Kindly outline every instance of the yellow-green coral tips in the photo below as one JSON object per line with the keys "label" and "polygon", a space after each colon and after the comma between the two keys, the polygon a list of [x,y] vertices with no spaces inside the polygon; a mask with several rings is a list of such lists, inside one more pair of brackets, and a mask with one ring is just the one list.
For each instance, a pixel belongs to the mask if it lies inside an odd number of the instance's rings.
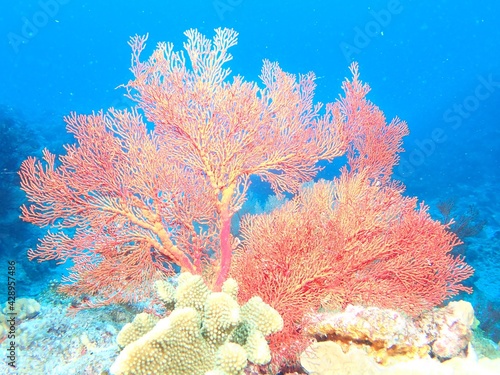
{"label": "yellow-green coral tips", "polygon": [[222,292],[223,292],[229,295],[235,299],[237,298],[239,288],[237,283],[235,279],[231,278],[229,278],[223,283],[222,288]]}
{"label": "yellow-green coral tips", "polygon": [[175,293],[176,305],[175,303],[176,308],[191,307],[195,308],[199,312],[203,311],[205,301],[210,292],[200,275],[193,275],[187,272],[180,274],[178,281],[178,286]]}
{"label": "yellow-green coral tips", "polygon": [[271,353],[266,339],[264,335],[259,331],[255,329],[248,337],[246,343],[244,347],[246,350],[248,356],[248,360],[253,363],[259,365],[265,365],[271,361]]}
{"label": "yellow-green coral tips", "polygon": [[129,344],[143,336],[153,328],[159,319],[153,315],[145,313],[137,314],[132,323],[127,323],[122,329],[119,333],[117,337],[117,342],[119,346],[124,347]]}
{"label": "yellow-green coral tips", "polygon": [[215,344],[220,344],[227,340],[228,337],[233,330],[240,322],[240,308],[237,302],[230,296],[223,292],[209,294],[205,304],[203,326],[203,331],[207,338],[211,340]]}
{"label": "yellow-green coral tips", "polygon": [[157,294],[158,298],[165,304],[166,308],[170,310],[174,308],[175,302],[175,295],[176,291],[172,284],[164,280],[157,280],[155,283],[155,287]]}
{"label": "yellow-green coral tips", "polygon": [[252,324],[265,336],[266,336],[279,331],[283,328],[283,320],[277,311],[263,301],[260,297],[256,296],[251,298],[246,304],[242,306],[241,311],[242,320],[248,321]]}
{"label": "yellow-green coral tips", "polygon": [[[169,316],[160,320],[150,329],[155,320],[147,314],[139,314],[131,324],[125,326],[119,335],[122,345],[128,343],[111,368],[111,374],[119,375],[243,375],[249,360],[257,365],[265,365],[272,359],[264,332],[274,332],[283,326],[282,320],[278,313],[258,297],[252,299],[241,308],[237,302],[237,284],[233,281],[225,282],[222,292],[210,292],[200,276],[184,273],[178,279],[178,286],[175,292],[175,307]],[[167,301],[171,294],[167,285],[161,282],[158,289],[159,293],[167,291]],[[147,331],[142,337],[137,338],[138,332]]]}
{"label": "yellow-green coral tips", "polygon": [[242,374],[247,364],[247,354],[244,348],[237,344],[233,343],[226,343],[220,347],[217,353],[216,358],[216,365],[218,369],[229,375],[238,375]]}

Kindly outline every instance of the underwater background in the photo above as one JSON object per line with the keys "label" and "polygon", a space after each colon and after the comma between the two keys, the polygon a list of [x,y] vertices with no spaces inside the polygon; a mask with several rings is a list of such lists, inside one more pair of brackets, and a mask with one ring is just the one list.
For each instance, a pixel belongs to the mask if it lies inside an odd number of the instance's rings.
{"label": "underwater background", "polygon": [[[404,151],[393,177],[406,184],[406,195],[416,196],[430,206],[433,218],[447,222],[453,218],[456,222],[451,226],[465,243],[453,250],[475,268],[475,274],[464,283],[474,288],[473,295],[459,295],[473,304],[481,328],[494,343],[500,342],[500,205],[498,194],[500,179],[500,2],[493,0],[474,2],[461,0],[449,1],[268,1],[254,0],[132,1],[25,0],[3,4],[0,15],[0,194],[0,275],[7,272],[7,261],[16,260],[18,267],[17,296],[36,298],[54,279],[59,280],[68,265],[28,262],[26,251],[34,246],[45,231],[19,220],[19,206],[24,203],[24,193],[20,190],[17,172],[22,161],[29,155],[40,157],[43,147],[60,154],[71,138],[66,132],[63,117],[73,111],[84,115],[111,107],[122,109],[133,105],[124,95],[125,89],[117,87],[131,80],[129,37],[149,33],[147,56],[159,41],[171,41],[178,51],[185,40],[184,31],[194,27],[210,38],[217,27],[231,27],[239,33],[238,45],[232,49],[231,71],[250,81],[258,81],[263,59],[279,62],[284,71],[296,74],[312,71],[317,75],[316,101],[330,102],[339,97],[341,81],[350,74],[348,68],[352,61],[358,61],[362,80],[372,88],[368,98],[382,109],[389,120],[396,116],[408,123],[411,134],[404,139]],[[253,205],[264,202],[271,191],[267,185],[256,179],[251,186]],[[330,179],[338,173],[338,164],[328,164],[317,177]],[[0,284],[0,303],[6,302],[7,288]]]}

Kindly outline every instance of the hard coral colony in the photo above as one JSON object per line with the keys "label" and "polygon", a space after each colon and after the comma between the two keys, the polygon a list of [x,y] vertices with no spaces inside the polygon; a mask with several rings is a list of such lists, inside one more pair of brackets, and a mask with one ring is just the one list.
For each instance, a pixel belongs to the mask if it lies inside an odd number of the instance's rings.
{"label": "hard coral colony", "polygon": [[[217,29],[213,41],[193,29],[185,32],[187,60],[182,52],[175,52],[172,44],[160,43],[147,61],[140,60],[147,38],[137,36],[131,39],[133,80],[124,86],[128,97],[137,103],[137,108],[66,117],[67,129],[76,139],[59,158],[44,149],[43,162],[30,156],[20,167],[21,185],[31,203],[22,207],[22,220],[53,228],[29,254],[30,259],[74,262],[62,291],[71,295],[91,295],[91,301],[85,307],[147,300],[154,296],[153,283],[183,271],[202,276],[214,292],[219,292],[230,275],[239,282],[241,304],[257,295],[283,316],[284,329],[269,338],[275,367],[295,358],[309,341],[299,334],[305,315],[323,308],[341,309],[350,304],[395,308],[414,316],[435,306],[459,292],[471,290],[460,283],[472,274],[472,268],[449,252],[461,241],[444,225],[431,219],[424,204],[417,207],[417,199],[403,196],[403,185],[391,180],[392,169],[397,162],[403,138],[408,132],[406,124],[396,119],[387,123],[381,110],[365,98],[370,88],[359,80],[358,65],[350,66],[353,79],[343,81],[344,95],[332,104],[314,103],[314,73],[296,76],[283,72],[277,63],[265,61],[261,72],[262,87],[239,76],[228,79],[231,71],[223,66],[233,58],[228,50],[237,43],[237,33],[229,29]],[[279,198],[286,192],[295,194],[294,198],[268,214],[245,216],[241,223],[241,240],[231,233],[231,222],[245,201],[252,174],[268,182]],[[346,154],[348,163],[334,180],[302,186],[316,176],[319,160],[330,160]],[[150,132],[141,112],[154,127]]]}

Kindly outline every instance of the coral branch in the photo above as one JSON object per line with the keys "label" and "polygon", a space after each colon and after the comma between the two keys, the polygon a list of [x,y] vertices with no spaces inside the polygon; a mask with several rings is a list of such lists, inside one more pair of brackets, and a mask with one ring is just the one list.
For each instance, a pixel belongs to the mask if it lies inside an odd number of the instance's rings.
{"label": "coral branch", "polygon": [[[122,288],[124,276],[128,284],[138,288],[160,273],[169,274],[179,267],[183,270],[213,276],[216,290],[228,276],[232,256],[231,219],[244,203],[251,175],[256,175],[270,182],[276,193],[295,192],[302,183],[311,180],[318,170],[317,161],[321,159],[331,160],[345,151],[346,141],[341,122],[328,106],[325,114],[319,114],[320,104],[313,105],[314,77],[311,73],[297,78],[282,71],[276,63],[265,62],[262,71],[263,88],[238,76],[229,81],[230,70],[224,66],[233,58],[228,51],[237,42],[237,33],[229,29],[217,29],[214,39],[210,40],[195,30],[186,31],[186,58],[182,52],[175,52],[172,44],[160,43],[149,59],[141,61],[147,38],[137,36],[131,39],[133,80],[126,85],[127,95],[134,100],[153,124],[152,132],[136,110],[101,113],[85,116],[73,114],[66,118],[67,128],[75,137],[77,143],[66,146],[66,154],[58,158],[44,150],[44,163],[30,157],[20,168],[21,184],[31,203],[22,207],[22,218],[37,225],[54,227],[58,232],[48,234],[29,255],[31,259],[64,261],[71,259],[75,264],[64,290],[69,292],[99,294],[101,300],[134,300],[132,288]],[[128,270],[137,270],[136,276]]]}

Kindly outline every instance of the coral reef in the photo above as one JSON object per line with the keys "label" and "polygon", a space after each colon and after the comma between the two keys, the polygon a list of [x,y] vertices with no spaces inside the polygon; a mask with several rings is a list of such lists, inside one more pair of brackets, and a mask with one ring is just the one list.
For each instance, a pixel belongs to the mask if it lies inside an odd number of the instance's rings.
{"label": "coral reef", "polygon": [[[114,342],[120,326],[112,321],[112,311],[122,309],[121,307],[105,308],[81,312],[76,316],[68,314],[69,299],[64,299],[60,296],[62,303],[55,303],[56,295],[49,299],[47,293],[37,298],[40,304],[40,313],[34,318],[16,321],[16,330],[17,368],[13,369],[4,361],[0,361],[0,374],[12,375],[37,374],[63,375],[70,374],[105,374],[105,370],[109,368],[118,350],[118,345]],[[0,352],[6,353],[11,340],[7,339],[0,343]]]}
{"label": "coral reef", "polygon": [[5,314],[11,313],[15,315],[16,319],[21,320],[29,319],[33,318],[39,314],[40,310],[40,305],[35,299],[27,298],[17,298],[15,303],[12,307],[7,301],[2,311]]}
{"label": "coral reef", "polygon": [[[319,170],[318,160],[332,161],[346,152],[346,139],[341,118],[333,105],[314,104],[315,76],[311,73],[296,77],[283,71],[277,63],[263,62],[261,87],[238,76],[236,80],[226,80],[232,71],[224,65],[232,59],[229,49],[237,44],[237,33],[231,29],[216,29],[212,41],[193,28],[185,32],[187,59],[170,44],[160,42],[149,59],[143,59],[147,36],[131,38],[133,79],[123,86],[127,91],[127,97],[137,103],[137,108],[82,115],[72,114],[65,117],[68,132],[74,135],[74,142],[65,146],[65,153],[59,157],[45,149],[41,159],[29,156],[21,165],[19,174],[22,188],[29,199],[21,208],[23,220],[41,227],[51,227],[35,248],[28,251],[28,258],[40,261],[72,261],[67,282],[59,287],[62,292],[75,296],[91,295],[85,307],[96,307],[112,303],[138,302],[153,295],[153,280],[174,275],[177,268],[197,274],[212,272],[215,289],[219,290],[228,276],[233,253],[232,220],[243,204],[250,184],[250,176],[258,176],[269,183],[275,194],[295,193],[301,184],[312,180]],[[154,126],[151,130],[144,117]]]}
{"label": "coral reef", "polygon": [[145,313],[141,313],[136,315],[133,322],[126,324],[119,333],[117,337],[117,342],[120,347],[124,347],[140,338],[148,332],[155,326],[159,319],[153,315]]}
{"label": "coral reef", "polygon": [[417,199],[404,196],[397,185],[379,186],[368,181],[364,172],[357,175],[345,173],[333,182],[321,181],[304,188],[291,200],[269,214],[247,216],[242,219],[242,244],[236,251],[231,275],[240,283],[242,302],[252,295],[258,295],[281,314],[285,323],[283,331],[271,338],[270,345],[276,362],[292,361],[310,342],[304,342],[299,329],[304,316],[323,307],[331,310],[344,309],[350,304],[393,309],[415,316],[436,306],[461,291],[471,291],[461,282],[472,274],[472,269],[460,258],[449,254],[459,239],[439,222],[432,220],[423,205],[416,211]]}
{"label": "coral reef", "polygon": [[249,361],[262,366],[271,360],[271,354],[265,337],[282,329],[283,322],[278,313],[258,297],[253,298],[240,308],[236,300],[237,284],[230,278],[223,284],[221,292],[210,292],[201,276],[183,272],[178,279],[178,285],[173,296],[167,292],[173,290],[161,282],[156,285],[163,300],[170,304],[175,300],[175,307],[168,317],[161,319],[154,325],[155,318],[147,314],[139,314],[132,323],[126,325],[119,334],[117,340],[120,345],[126,345],[111,368],[111,373],[115,375],[144,375],[148,374],[191,375],[203,374],[234,375],[242,374]]}
{"label": "coral reef", "polygon": [[343,312],[332,314],[319,315],[311,319],[311,323],[306,329],[306,333],[321,341],[328,340],[336,342],[345,349],[355,345],[362,348],[379,363],[386,364],[401,356],[412,358],[426,356],[430,349],[425,333],[419,330],[412,320],[407,318],[402,314],[393,310],[349,305]]}
{"label": "coral reef", "polygon": [[[27,298],[18,298],[14,303],[6,302],[4,307],[0,313],[0,343],[6,338],[13,323],[15,321],[17,326],[22,321],[34,318],[40,313],[41,306],[35,299]],[[12,319],[14,319],[11,324],[8,321]]]}
{"label": "coral reef", "polygon": [[425,334],[431,347],[431,354],[441,360],[444,360],[459,356],[464,356],[472,336],[472,327],[474,323],[474,311],[470,302],[460,301],[454,301],[449,303],[446,307],[438,309],[422,314],[415,322]]}
{"label": "coral reef", "polygon": [[309,375],[336,375],[340,374],[359,375],[466,375],[474,374],[493,375],[499,375],[500,359],[492,360],[488,358],[482,358],[478,360],[472,347],[469,351],[469,355],[465,358],[455,358],[442,363],[429,357],[412,359],[404,362],[399,362],[389,366],[384,366],[378,363],[362,349],[357,347],[351,347],[346,353],[340,344],[332,341],[325,341],[312,344],[301,356],[301,363]]}
{"label": "coral reef", "polygon": [[311,319],[311,324],[307,327],[306,332],[322,341],[329,340],[337,342],[343,346],[355,345],[361,347],[379,363],[388,364],[400,361],[401,357],[410,358],[421,358],[429,355],[442,361],[448,359],[459,356],[465,356],[472,334],[471,326],[474,322],[474,312],[470,303],[463,301],[455,301],[442,308],[436,308],[422,314],[413,320],[394,310],[349,305],[345,311],[339,313],[319,315]]}
{"label": "coral reef", "polygon": [[319,342],[312,344],[301,356],[301,365],[311,374],[333,374],[339,372],[353,374],[451,374],[468,374],[472,368],[481,369],[481,374],[492,374],[493,363],[488,357],[478,361],[475,351],[470,343],[472,335],[471,327],[474,322],[474,312],[470,303],[463,301],[449,302],[446,307],[433,309],[414,319],[404,316],[396,311],[372,307],[348,306],[346,310],[339,313],[319,315],[311,319],[311,324],[307,328],[307,333],[314,336]]}

